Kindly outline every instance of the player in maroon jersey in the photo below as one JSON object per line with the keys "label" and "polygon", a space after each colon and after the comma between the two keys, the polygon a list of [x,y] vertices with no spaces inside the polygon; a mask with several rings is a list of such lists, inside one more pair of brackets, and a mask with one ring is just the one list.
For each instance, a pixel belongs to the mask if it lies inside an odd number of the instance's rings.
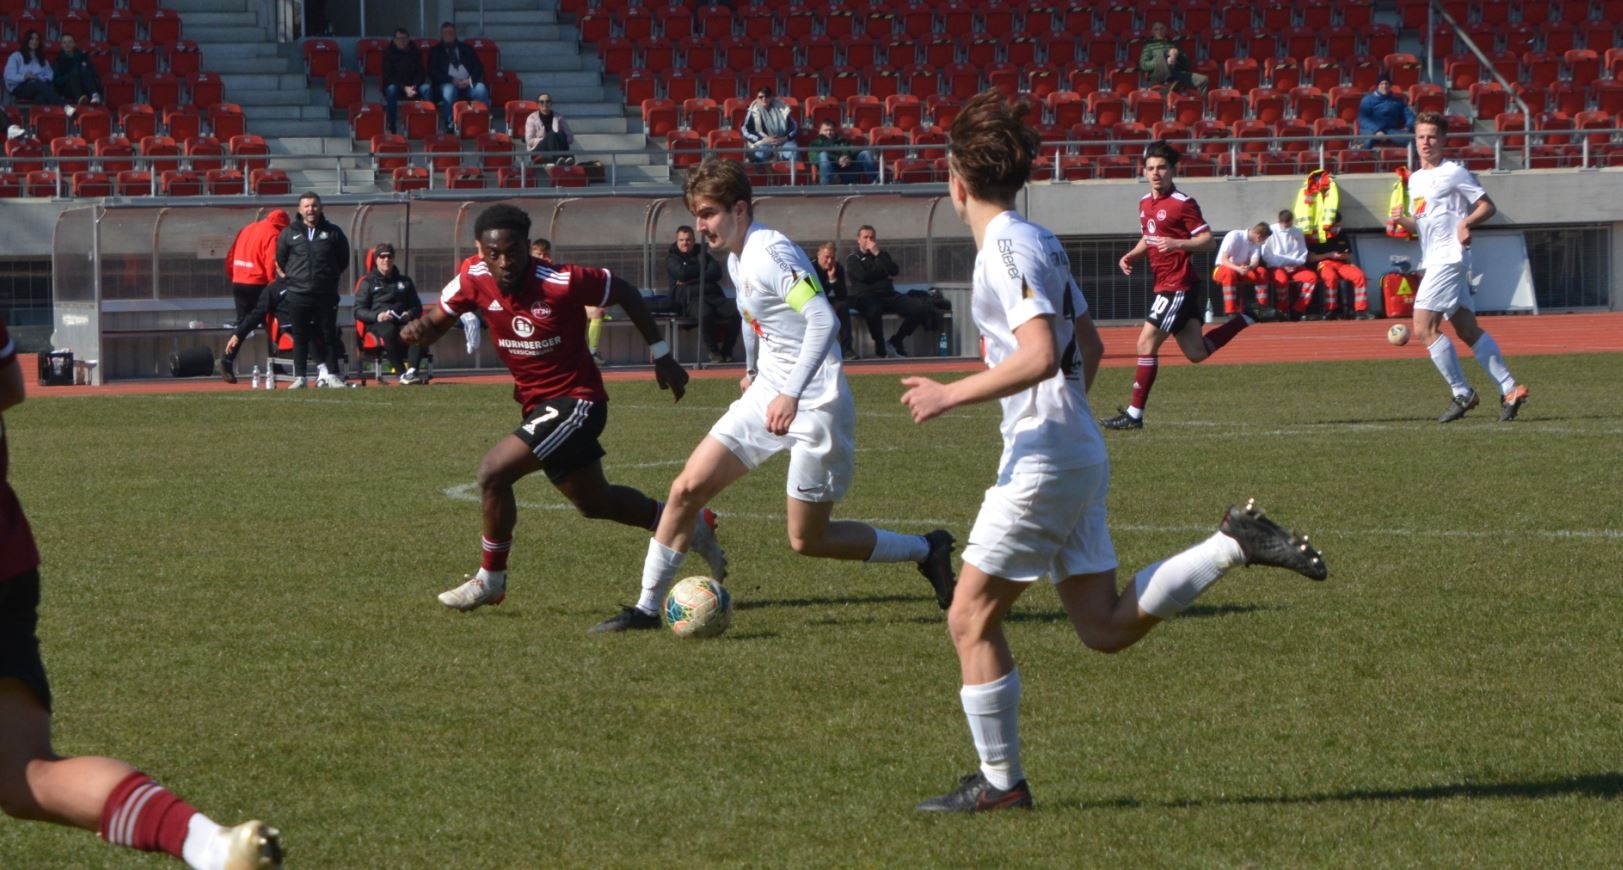
{"label": "player in maroon jersey", "polygon": [[1204,298],[1196,284],[1190,254],[1214,249],[1213,235],[1195,200],[1177,189],[1173,181],[1180,153],[1165,141],[1156,141],[1145,148],[1143,173],[1153,189],[1139,201],[1140,241],[1118,261],[1122,273],[1131,276],[1134,262],[1147,253],[1154,276],[1152,303],[1137,341],[1137,363],[1130,405],[1113,417],[1099,421],[1107,429],[1142,429],[1145,404],[1158,371],[1158,352],[1165,339],[1172,336],[1190,362],[1201,363],[1256,319],[1241,313],[1203,335],[1201,331]]}
{"label": "player in maroon jersey", "polygon": [[[7,479],[9,461],[4,419],[0,416],[0,809],[13,818],[43,821],[95,831],[112,844],[143,851],[164,851],[196,868],[227,870],[280,867],[279,833],[256,820],[225,829],[127,763],[102,756],[60,757],[51,743],[51,695],[36,631],[40,594],[39,553],[19,501]],[[25,399],[24,378],[4,321],[0,318],[0,414]]]}
{"label": "player in maroon jersey", "polygon": [[[456,278],[445,289],[439,304],[401,330],[403,340],[429,346],[457,324],[461,314],[477,313],[484,318],[496,350],[514,377],[514,396],[523,409],[523,424],[487,452],[477,472],[483,510],[482,564],[478,572],[438,597],[444,605],[464,612],[505,599],[507,561],[517,514],[513,485],[539,469],[584,516],[654,530],[663,505],[633,488],[609,484],[599,461],[605,453],[598,440],[607,420],[607,393],[586,341],[586,307],[620,305],[650,346],[657,383],[681,400],[689,375],[673,358],[637,288],[606,270],[535,259],[530,252],[530,219],[523,210],[502,203],[483,210],[474,225],[478,254],[465,260]],[[706,510],[696,522],[694,546],[718,578],[725,575],[725,558],[714,536],[715,515]]]}

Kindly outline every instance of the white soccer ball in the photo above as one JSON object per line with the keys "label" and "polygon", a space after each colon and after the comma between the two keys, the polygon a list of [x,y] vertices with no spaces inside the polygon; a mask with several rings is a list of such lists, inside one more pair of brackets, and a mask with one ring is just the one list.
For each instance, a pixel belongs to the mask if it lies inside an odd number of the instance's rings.
{"label": "white soccer ball", "polygon": [[709,638],[722,634],[730,625],[732,606],[730,593],[720,582],[706,576],[694,576],[678,581],[670,591],[662,608],[664,624],[679,638]]}
{"label": "white soccer ball", "polygon": [[1387,334],[1387,338],[1390,343],[1395,346],[1402,346],[1408,343],[1410,336],[1410,331],[1408,326],[1399,322],[1390,327]]}

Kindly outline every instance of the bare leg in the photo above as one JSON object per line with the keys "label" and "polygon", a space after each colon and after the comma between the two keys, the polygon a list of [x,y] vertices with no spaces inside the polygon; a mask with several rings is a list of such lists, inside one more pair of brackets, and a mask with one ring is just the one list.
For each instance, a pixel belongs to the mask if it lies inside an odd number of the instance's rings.
{"label": "bare leg", "polygon": [[726,446],[712,436],[706,435],[690,456],[683,470],[672,483],[665,508],[654,536],[658,544],[678,552],[685,552],[689,547],[695,521],[706,504],[750,470]]}
{"label": "bare leg", "polygon": [[91,756],[64,758],[56,755],[50,745],[50,715],[26,685],[15,678],[0,680],[0,807],[11,817],[39,821],[97,831],[102,813],[112,790],[135,769],[119,760]]}
{"label": "bare leg", "polygon": [[529,446],[517,436],[509,435],[492,447],[482,459],[477,476],[483,515],[483,535],[489,541],[506,541],[511,540],[517,517],[517,511],[513,485],[520,479],[541,469],[541,463],[531,452]]}
{"label": "bare leg", "polygon": [[962,681],[965,685],[978,685],[992,682],[1014,671],[1014,660],[1002,629],[1003,622],[1011,606],[1029,585],[994,577],[966,562],[961,569],[953,602],[947,614],[949,631],[960,662]]}
{"label": "bare leg", "polygon": [[851,521],[831,521],[834,504],[830,502],[816,503],[787,498],[788,537],[792,549],[798,554],[815,557],[859,561],[866,560],[873,554],[877,540],[875,529],[867,524]]}
{"label": "bare leg", "polygon": [[604,519],[643,529],[652,530],[658,509],[657,502],[635,488],[611,484],[605,479],[600,460],[576,471],[554,485],[587,519]]}
{"label": "bare leg", "polygon": [[1076,575],[1057,584],[1056,590],[1079,638],[1086,646],[1100,652],[1113,653],[1127,648],[1142,638],[1163,620],[1141,610],[1133,583],[1118,593],[1116,570],[1090,574]]}

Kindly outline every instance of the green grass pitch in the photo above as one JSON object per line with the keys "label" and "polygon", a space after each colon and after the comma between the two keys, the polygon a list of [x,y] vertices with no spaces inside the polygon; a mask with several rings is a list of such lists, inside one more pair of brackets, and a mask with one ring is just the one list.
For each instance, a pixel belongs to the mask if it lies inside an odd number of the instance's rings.
{"label": "green grass pitch", "polygon": [[[943,619],[914,568],[807,560],[788,551],[783,526],[783,459],[742,481],[716,503],[733,563],[734,626],[719,640],[680,643],[663,632],[588,638],[584,629],[635,598],[647,534],[575,516],[540,475],[524,482],[506,604],[465,615],[445,611],[433,597],[478,565],[478,506],[467,497],[480,455],[518,422],[507,386],[32,399],[5,416],[17,486],[45,553],[41,635],[55,690],[58,750],[128,758],[225,824],[259,816],[283,828],[290,867],[795,866],[1615,866],[1623,838],[1623,356],[1514,358],[1533,395],[1519,423],[1498,425],[1491,400],[1458,424],[1435,425],[1447,393],[1425,361],[1175,368],[1161,374],[1146,430],[1111,434],[1113,535],[1125,575],[1209,533],[1226,505],[1250,497],[1321,545],[1332,573],[1323,585],[1270,569],[1232,571],[1192,611],[1115,657],[1083,649],[1046,584],[1022,598],[1007,628],[1025,680],[1022,747],[1038,810],[1013,817],[919,818],[911,808],[975,767]],[[964,539],[999,453],[995,407],[967,408],[920,428],[904,415],[895,374],[852,377],[859,409],[857,484],[837,514],[919,533],[941,524]],[[677,407],[648,383],[613,384],[606,464],[611,479],[661,497],[684,457],[737,390],[732,381],[704,381]],[[0,818],[0,867],[170,867],[162,856],[132,856],[81,833]],[[1092,394],[1101,415],[1126,398],[1132,369],[1106,370]]]}

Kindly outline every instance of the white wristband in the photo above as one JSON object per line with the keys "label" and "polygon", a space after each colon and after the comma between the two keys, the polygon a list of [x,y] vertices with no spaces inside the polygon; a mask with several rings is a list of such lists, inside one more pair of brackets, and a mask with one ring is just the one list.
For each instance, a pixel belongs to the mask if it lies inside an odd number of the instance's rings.
{"label": "white wristband", "polygon": [[661,340],[655,342],[649,346],[651,357],[656,360],[670,356],[671,352],[668,342]]}

